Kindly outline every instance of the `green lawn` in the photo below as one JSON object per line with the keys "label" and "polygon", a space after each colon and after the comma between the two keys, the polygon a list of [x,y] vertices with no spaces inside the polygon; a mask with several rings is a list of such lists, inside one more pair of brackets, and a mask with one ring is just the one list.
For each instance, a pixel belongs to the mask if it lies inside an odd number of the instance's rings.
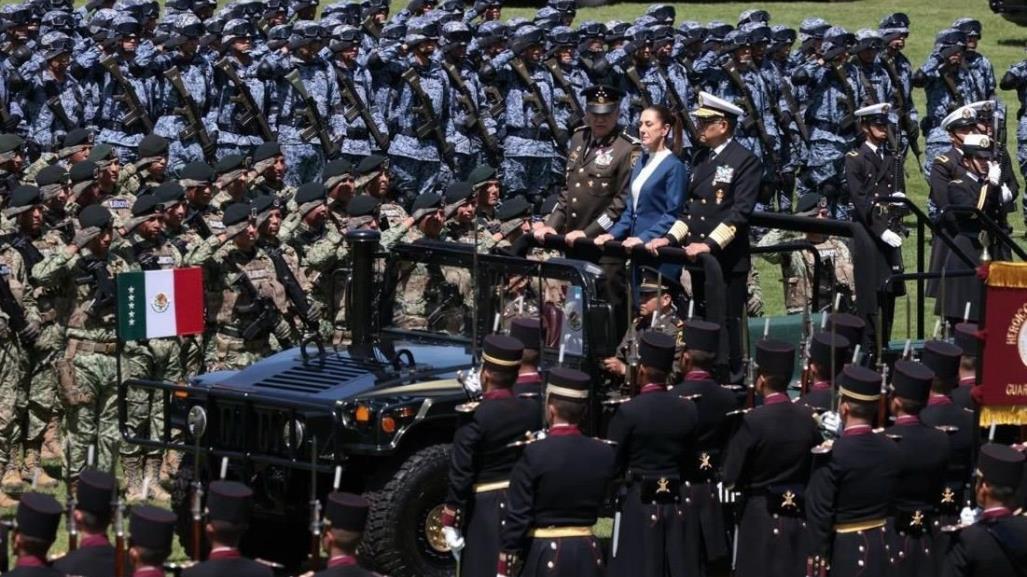
{"label": "green lawn", "polygon": [[[715,19],[735,23],[740,12],[757,6],[770,12],[772,24],[785,24],[797,29],[800,22],[806,17],[819,16],[854,33],[861,28],[876,28],[883,15],[896,11],[904,11],[911,17],[911,32],[905,52],[915,67],[922,65],[931,49],[936,32],[948,26],[958,18],[972,15],[983,23],[983,37],[978,49],[992,61],[997,79],[1011,66],[1025,57],[1024,48],[1027,30],[1004,20],[990,11],[986,2],[975,2],[968,6],[953,2],[867,0],[840,3],[806,2],[785,2],[685,4],[676,2],[677,22],[692,20],[707,22]],[[783,314],[783,299],[780,268],[759,260],[757,264],[760,273],[767,314]],[[643,13],[648,4],[631,2],[596,8],[579,10],[577,20],[630,20]],[[910,154],[907,165],[907,194],[925,209],[928,187],[914,159]],[[893,338],[900,339],[906,336],[906,301],[899,301]],[[903,248],[907,272],[916,271],[915,238],[911,237]],[[1012,114],[1018,107],[1015,93],[1007,92],[999,94]],[[1007,126],[1009,151],[1015,157],[1015,117]],[[534,9],[504,9],[504,17],[532,15]],[[928,333],[934,326],[933,303],[929,300],[925,322]],[[1009,218],[1016,228],[1018,237],[1023,231],[1023,223],[1019,211]],[[918,110],[923,110],[924,94],[922,90],[913,90]],[[916,289],[911,282],[908,287],[911,292]],[[929,241],[927,253],[929,263]]]}

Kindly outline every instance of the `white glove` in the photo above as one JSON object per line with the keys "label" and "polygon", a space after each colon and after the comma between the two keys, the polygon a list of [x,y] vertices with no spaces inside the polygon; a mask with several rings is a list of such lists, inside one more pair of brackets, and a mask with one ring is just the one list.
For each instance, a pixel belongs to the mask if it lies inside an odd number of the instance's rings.
{"label": "white glove", "polygon": [[459,530],[454,527],[446,526],[441,529],[446,543],[454,555],[459,555],[460,551],[465,547],[465,541]]}
{"label": "white glove", "polygon": [[834,411],[829,411],[820,415],[820,429],[830,437],[836,437],[840,435],[842,425],[840,415]]}
{"label": "white glove", "polygon": [[971,508],[967,506],[962,509],[960,513],[960,525],[970,525],[975,524],[978,518],[979,511]]}
{"label": "white glove", "polygon": [[891,193],[891,196],[901,198],[906,198],[906,195],[901,191],[895,191]]}
{"label": "white glove", "polygon": [[458,372],[458,380],[472,398],[476,397],[481,393],[482,389],[480,378],[480,369],[473,367],[466,372]]}
{"label": "white glove", "polygon": [[1009,203],[1013,198],[1013,194],[1006,184],[1002,184],[1001,189],[1001,198],[1003,203]]}
{"label": "white glove", "polygon": [[900,235],[890,230],[885,230],[881,235],[880,239],[890,246],[895,248],[899,248],[902,245],[903,239]]}
{"label": "white glove", "polygon": [[988,173],[987,177],[988,181],[993,185],[998,186],[1001,181],[1001,166],[998,162],[994,161],[988,161]]}

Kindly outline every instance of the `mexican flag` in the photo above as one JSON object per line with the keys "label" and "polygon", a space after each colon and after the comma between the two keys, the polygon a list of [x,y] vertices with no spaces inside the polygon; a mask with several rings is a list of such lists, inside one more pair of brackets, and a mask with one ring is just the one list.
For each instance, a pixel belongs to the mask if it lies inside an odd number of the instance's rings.
{"label": "mexican flag", "polygon": [[195,334],[204,332],[204,297],[202,269],[198,267],[121,273],[117,275],[118,324],[120,339],[126,341]]}

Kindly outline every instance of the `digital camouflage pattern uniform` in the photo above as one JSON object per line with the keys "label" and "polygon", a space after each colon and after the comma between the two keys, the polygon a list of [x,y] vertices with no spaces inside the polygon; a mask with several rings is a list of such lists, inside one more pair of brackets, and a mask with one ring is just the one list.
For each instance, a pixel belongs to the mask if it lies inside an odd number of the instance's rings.
{"label": "digital camouflage pattern uniform", "polygon": [[[21,479],[20,462],[22,427],[21,411],[18,407],[23,407],[29,374],[29,351],[17,337],[10,325],[10,320],[5,313],[0,312],[0,396],[0,456],[0,463],[5,469],[4,481],[5,491],[18,488]],[[38,314],[29,282],[29,272],[25,267],[20,253],[7,243],[0,247],[0,282],[8,284],[15,299],[21,305],[27,322],[39,324]],[[6,495],[0,495],[0,505],[6,499]]]}
{"label": "digital camouflage pattern uniform", "polygon": [[[818,303],[821,307],[834,303],[834,293],[841,292],[850,301],[854,298],[855,288],[852,259],[848,246],[843,240],[836,238],[828,238],[822,242],[813,244],[820,256],[821,261],[827,270],[822,273]],[[785,305],[788,314],[802,313],[807,305],[811,304],[814,273],[814,258],[808,251],[793,251],[786,253],[765,253],[760,256],[773,264],[782,264]],[[757,246],[769,246],[806,239],[802,233],[772,229],[760,241]]]}

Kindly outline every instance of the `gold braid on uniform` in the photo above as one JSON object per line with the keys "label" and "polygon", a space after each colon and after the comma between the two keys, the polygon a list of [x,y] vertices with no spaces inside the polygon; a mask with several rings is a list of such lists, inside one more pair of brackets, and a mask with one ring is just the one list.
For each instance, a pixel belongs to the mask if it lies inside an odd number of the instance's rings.
{"label": "gold braid on uniform", "polygon": [[707,236],[719,245],[721,249],[725,248],[734,238],[737,230],[736,226],[721,223]]}
{"label": "gold braid on uniform", "polygon": [[982,186],[978,197],[977,206],[977,210],[983,210],[986,200],[988,185],[986,181]]}
{"label": "gold braid on uniform", "polygon": [[667,234],[675,239],[680,244],[682,240],[688,236],[689,228],[687,224],[681,220],[677,220],[670,229]]}

